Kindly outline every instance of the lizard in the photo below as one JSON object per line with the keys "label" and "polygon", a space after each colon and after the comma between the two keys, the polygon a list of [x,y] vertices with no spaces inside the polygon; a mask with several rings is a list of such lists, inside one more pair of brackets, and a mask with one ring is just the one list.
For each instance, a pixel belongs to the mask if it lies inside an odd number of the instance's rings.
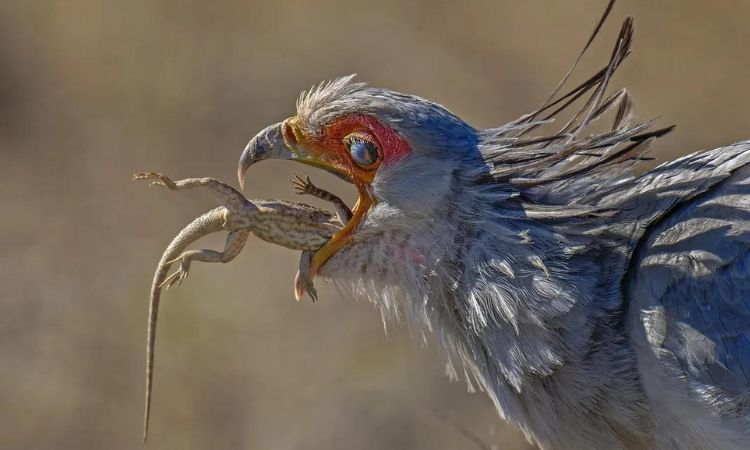
{"label": "lizard", "polygon": [[[291,181],[298,194],[311,195],[334,204],[336,216],[327,211],[304,204],[279,200],[249,200],[240,192],[225,183],[210,177],[185,179],[174,181],[166,175],[154,172],[138,172],[133,175],[133,181],[148,180],[152,186],[162,186],[174,191],[202,187],[212,192],[222,205],[199,216],[186,226],[175,236],[162,255],[156,269],[150,291],[146,357],[146,377],[144,427],[144,442],[147,438],[152,394],[156,330],[161,292],[176,284],[181,285],[188,275],[193,261],[226,263],[232,261],[241,251],[251,233],[263,240],[295,250],[302,250],[298,271],[295,277],[295,297],[299,302],[306,293],[315,303],[317,294],[309,273],[310,262],[314,253],[351,219],[353,213],[340,198],[329,192],[314,186],[308,177],[302,178],[296,175]],[[207,249],[184,250],[190,245],[202,237],[220,231],[228,231],[223,251]],[[180,262],[179,269],[168,275],[170,269],[175,262]]]}

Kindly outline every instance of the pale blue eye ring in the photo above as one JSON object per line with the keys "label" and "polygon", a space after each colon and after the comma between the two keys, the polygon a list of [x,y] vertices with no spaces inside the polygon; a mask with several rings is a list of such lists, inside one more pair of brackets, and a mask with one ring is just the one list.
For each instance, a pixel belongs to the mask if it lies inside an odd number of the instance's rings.
{"label": "pale blue eye ring", "polygon": [[352,134],[347,136],[344,141],[350,153],[352,159],[358,166],[366,168],[376,163],[379,157],[379,150],[377,144],[371,140],[359,134]]}

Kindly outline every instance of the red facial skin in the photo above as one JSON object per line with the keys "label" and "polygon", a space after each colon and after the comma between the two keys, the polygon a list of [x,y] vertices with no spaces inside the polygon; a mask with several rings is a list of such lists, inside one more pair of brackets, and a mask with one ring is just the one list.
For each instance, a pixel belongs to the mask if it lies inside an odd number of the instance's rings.
{"label": "red facial skin", "polygon": [[[306,145],[308,152],[324,160],[329,164],[346,172],[357,185],[371,183],[379,166],[398,160],[408,154],[411,150],[409,144],[393,130],[382,124],[374,117],[365,115],[349,115],[341,118],[324,128],[321,136],[305,136]],[[345,143],[345,137],[355,132],[368,138],[377,144],[380,153],[377,162],[365,168],[359,166],[351,158],[349,150]]]}

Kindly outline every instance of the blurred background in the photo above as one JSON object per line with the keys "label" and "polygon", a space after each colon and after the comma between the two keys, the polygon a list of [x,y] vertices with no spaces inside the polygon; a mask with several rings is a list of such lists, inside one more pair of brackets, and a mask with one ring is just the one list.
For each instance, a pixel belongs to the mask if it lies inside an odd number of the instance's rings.
{"label": "blurred background", "polygon": [[[169,240],[185,223],[216,204],[204,191],[174,193],[129,182],[132,171],[157,170],[175,177],[213,176],[235,184],[235,164],[245,143],[257,131],[292,114],[297,93],[319,81],[353,72],[372,84],[425,97],[441,103],[478,128],[506,123],[538,105],[572,62],[604,8],[605,1],[307,1],[2,0],[0,10],[0,203],[0,448],[5,449],[143,449],[141,436],[147,295],[155,264]],[[402,327],[390,325],[386,336],[378,313],[368,303],[352,301],[319,283],[320,303],[295,303],[291,290],[298,254],[253,239],[236,261],[226,265],[195,265],[188,281],[162,298],[150,447],[161,449],[386,449],[529,448],[518,432],[500,422],[484,394],[467,394],[465,384],[448,382],[434,345],[423,346]],[[740,0],[620,1],[593,51],[584,60],[573,82],[583,79],[605,63],[622,18],[636,16],[635,51],[616,76],[611,87],[629,86],[640,117],[661,116],[660,125],[677,124],[677,130],[657,143],[653,155],[661,160],[750,137],[750,2]],[[286,181],[300,165],[271,162],[249,172],[246,194],[253,197],[296,199]],[[313,180],[351,200],[352,188],[310,168]],[[221,246],[219,237],[202,246]]]}

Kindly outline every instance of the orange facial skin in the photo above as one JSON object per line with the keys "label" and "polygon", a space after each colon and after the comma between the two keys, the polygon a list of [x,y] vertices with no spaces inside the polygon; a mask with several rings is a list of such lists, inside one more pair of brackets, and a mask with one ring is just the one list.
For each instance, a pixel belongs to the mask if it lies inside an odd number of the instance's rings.
{"label": "orange facial skin", "polygon": [[[299,125],[297,117],[290,118],[281,126],[286,146],[294,151],[298,149],[306,155],[305,163],[335,172],[351,181],[357,189],[359,197],[352,211],[352,219],[313,255],[310,270],[310,277],[315,276],[319,270],[332,256],[352,239],[354,232],[376,200],[372,195],[370,187],[380,166],[394,161],[408,154],[411,150],[409,144],[392,129],[383,125],[375,117],[364,115],[348,115],[340,118],[323,129],[319,135],[308,135]],[[378,146],[378,158],[374,163],[366,167],[362,167],[353,160],[344,139],[352,133],[371,141]]]}

